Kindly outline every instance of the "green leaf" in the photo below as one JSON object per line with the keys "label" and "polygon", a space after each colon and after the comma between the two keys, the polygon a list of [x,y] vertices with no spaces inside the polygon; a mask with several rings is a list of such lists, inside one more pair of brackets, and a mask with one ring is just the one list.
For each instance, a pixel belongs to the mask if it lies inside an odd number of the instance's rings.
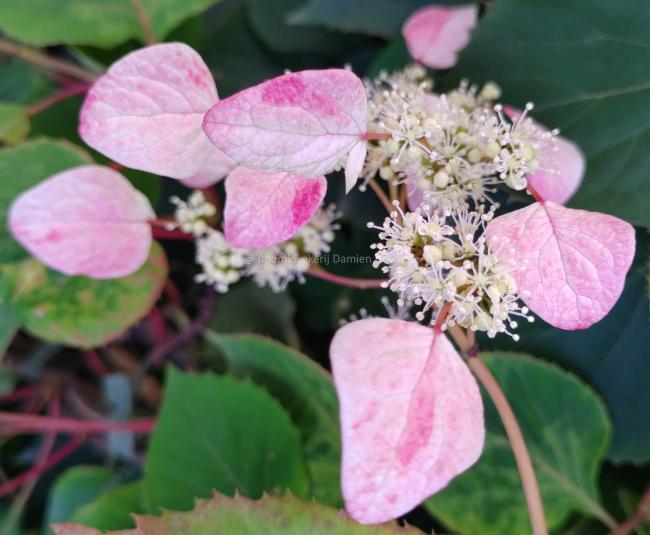
{"label": "green leaf", "polygon": [[588,158],[585,182],[569,204],[575,207],[611,213],[639,225],[650,226],[650,214],[646,202],[650,194],[650,152],[646,149],[650,143],[650,108],[647,104],[650,94],[650,11],[646,0],[611,2],[607,0],[500,0],[490,5],[487,14],[473,33],[471,43],[461,55],[454,78],[468,77],[475,82],[494,80],[504,89],[503,101],[520,107],[529,100],[537,105],[534,116],[551,128],[559,127],[565,136],[577,142]]}
{"label": "green leaf", "polygon": [[389,39],[399,35],[404,21],[412,12],[421,7],[432,3],[445,4],[469,3],[467,0],[439,0],[435,2],[428,0],[357,0],[353,1],[345,0],[309,0],[304,6],[292,12],[288,19],[290,23],[324,27],[347,32],[356,32]]}
{"label": "green leaf", "polygon": [[[0,4],[0,26],[6,34],[15,39],[32,45],[43,46],[62,44],[93,45],[105,48],[111,48],[133,38],[143,41],[143,34],[132,0],[30,0],[3,0]],[[156,37],[161,40],[174,28],[183,21],[203,11],[219,0],[139,0],[149,17]]]}
{"label": "green leaf", "polygon": [[[523,355],[503,353],[491,353],[482,356],[508,399],[520,425],[537,474],[548,523],[551,529],[563,523],[573,511],[581,511],[587,515],[603,519],[608,516],[599,503],[597,476],[608,444],[611,428],[603,405],[594,392],[578,379],[555,366]],[[445,489],[426,502],[426,508],[453,530],[461,533],[486,535],[508,533],[529,533],[530,529],[526,505],[513,455],[498,416],[491,402],[485,395],[487,433],[485,449],[478,463],[456,479]]]}
{"label": "green leaf", "polygon": [[51,79],[43,73],[37,70],[30,64],[15,58],[4,57],[0,63],[0,100],[11,102],[18,104],[30,104],[41,98],[45,97],[53,91],[54,85]]}
{"label": "green leaf", "polygon": [[273,50],[279,52],[313,52],[328,55],[338,55],[350,47],[359,45],[359,40],[347,35],[332,31],[288,22],[288,16],[291,11],[302,4],[304,0],[275,0],[271,3],[267,0],[246,0],[250,22],[255,31],[266,45]]}
{"label": "green leaf", "polygon": [[293,346],[299,346],[298,335],[293,323],[296,307],[291,295],[287,292],[276,293],[267,288],[261,288],[251,281],[244,281],[231,289],[219,299],[215,313],[210,322],[211,327],[220,333],[254,333],[272,337]]}
{"label": "green leaf", "polygon": [[647,378],[650,373],[650,360],[647,355],[650,344],[650,306],[645,289],[645,275],[638,266],[628,276],[625,288],[616,305],[604,319],[588,329],[577,331],[561,331],[537,319],[532,325],[522,321],[517,329],[522,339],[515,343],[506,337],[492,340],[485,339],[480,341],[480,346],[492,349],[518,349],[558,363],[576,372],[594,387],[604,399],[614,424],[614,435],[607,457],[617,462],[626,461],[641,462],[650,460],[650,426],[639,424],[646,421],[650,412],[650,391],[647,387]]}
{"label": "green leaf", "polygon": [[101,530],[115,530],[132,528],[134,524],[131,514],[141,514],[146,512],[143,496],[142,481],[138,480],[106,492],[93,501],[78,509],[72,517],[72,521]]}
{"label": "green leaf", "polygon": [[19,322],[14,309],[10,302],[7,301],[0,298],[0,362],[2,361],[3,357],[13,338],[19,326]]}
{"label": "green leaf", "polygon": [[[166,512],[160,517],[138,517],[138,528],[119,533],[119,535],[178,535],[182,534],[203,535],[221,534],[226,535],[324,535],[382,535],[423,533],[416,529],[389,524],[366,526],[356,523],[340,511],[312,502],[303,502],[290,495],[280,497],[265,495],[260,500],[250,500],[240,495],[231,498],[216,493],[210,500],[199,500],[193,511],[184,513]],[[97,535],[97,531],[79,526],[68,526],[59,531],[60,535]]]}
{"label": "green leaf", "polygon": [[7,213],[11,203],[17,195],[53,174],[75,166],[92,163],[90,156],[83,150],[70,143],[60,140],[44,139],[31,140],[17,147],[0,149],[0,179],[2,183],[0,190],[0,262],[9,262],[23,258],[28,255],[13,239],[8,232],[6,225]]}
{"label": "green leaf", "polygon": [[101,466],[75,466],[64,472],[55,482],[50,491],[46,508],[42,533],[51,535],[54,531],[48,526],[54,522],[63,522],[71,519],[77,510],[105,492],[116,487],[119,483],[119,476],[109,469]]}
{"label": "green leaf", "polygon": [[308,357],[287,347],[268,339],[251,335],[228,336],[208,331],[204,334],[209,344],[219,350],[226,360],[229,372],[238,377],[249,377],[266,388],[286,409],[301,432],[305,459],[312,479],[312,494],[319,502],[334,506],[341,506],[339,463],[341,454],[338,420],[338,401],[331,377],[326,371]]}
{"label": "green leaf", "polygon": [[301,496],[307,493],[309,484],[300,447],[300,438],[288,415],[274,399],[262,389],[250,383],[241,383],[229,378],[218,377],[211,374],[193,375],[179,373],[169,368],[164,401],[150,445],[145,465],[144,490],[149,509],[153,512],[159,507],[184,510],[191,509],[195,497],[209,497],[214,489],[229,495],[237,491],[254,498],[260,497],[264,491],[283,492],[286,488]]}
{"label": "green leaf", "polygon": [[0,141],[9,144],[14,144],[26,138],[29,132],[30,126],[29,119],[24,107],[14,104],[0,102]]}
{"label": "green leaf", "polygon": [[377,77],[382,70],[389,72],[401,69],[412,62],[404,39],[399,37],[383,48],[370,65],[366,74],[369,77]]}
{"label": "green leaf", "polygon": [[167,276],[168,267],[164,251],[155,241],[149,259],[135,274],[119,279],[95,280],[83,276],[68,277],[47,269],[35,259],[28,259],[18,263],[5,265],[0,268],[0,274],[3,278],[4,290],[13,303],[15,312],[23,327],[35,336],[48,341],[86,348],[103,345],[119,336],[147,313],[160,294]]}

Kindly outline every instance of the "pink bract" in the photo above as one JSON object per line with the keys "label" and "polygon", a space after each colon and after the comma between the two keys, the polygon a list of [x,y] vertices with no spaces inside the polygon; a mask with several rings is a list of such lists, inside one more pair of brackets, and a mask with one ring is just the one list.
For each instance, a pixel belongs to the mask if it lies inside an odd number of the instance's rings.
{"label": "pink bract", "polygon": [[477,25],[477,5],[467,5],[454,7],[446,6],[430,5],[422,8],[413,13],[406,21],[402,30],[409,52],[415,60],[431,68],[440,69],[452,67],[457,62],[457,53],[465,47],[469,41],[471,30]]}
{"label": "pink bract", "polygon": [[[561,136],[556,136],[555,148],[547,148],[539,158],[543,169],[527,177],[528,182],[544,200],[562,204],[566,204],[570,198],[574,195],[580,186],[585,173],[586,159],[579,147],[571,141]],[[502,108],[513,120],[517,119],[522,111],[507,105]],[[545,126],[535,121],[535,125],[547,131]]]}
{"label": "pink bract", "polygon": [[187,187],[199,189],[211,186],[219,182],[224,178],[236,167],[236,163],[224,153],[213,147],[208,159],[202,168],[195,174],[188,178],[179,180]]}
{"label": "pink bract", "polygon": [[347,510],[352,517],[361,523],[380,523],[402,515],[448,484],[450,480],[471,466],[479,458],[484,442],[483,406],[478,386],[470,371],[445,336],[417,323],[385,319],[368,319],[350,323],[338,330],[331,344],[330,353],[335,383],[339,397],[343,447],[342,486]]}
{"label": "pink bract", "polygon": [[79,134],[86,143],[106,156],[128,167],[178,179],[190,178],[202,169],[213,151],[213,146],[203,132],[201,126],[204,114],[218,99],[216,87],[210,71],[196,51],[183,43],[167,43],[150,46],[130,53],[113,64],[105,74],[97,80],[88,93],[80,114]]}
{"label": "pink bract", "polygon": [[489,223],[486,233],[489,244],[499,257],[517,267],[512,273],[518,285],[518,293],[529,308],[545,321],[558,328],[572,330],[587,328],[604,317],[617,301],[623,289],[626,275],[634,256],[635,246],[634,228],[626,222],[606,214],[566,208],[551,201],[543,204],[537,203],[496,218]]}
{"label": "pink bract", "polygon": [[114,278],[128,275],[139,269],[147,259],[151,248],[152,232],[148,220],[155,217],[150,203],[127,179],[112,169],[96,165],[84,165],[55,175],[24,192],[15,199],[9,210],[9,228],[14,237],[33,255],[51,268],[69,275],[83,275],[99,279]]}
{"label": "pink bract", "polygon": [[544,200],[550,201],[560,204],[565,204],[575,194],[582,182],[585,170],[585,157],[577,145],[568,139],[558,136],[556,140],[555,150],[548,150],[542,156],[542,164],[552,161],[553,165],[547,169],[539,171],[527,177],[529,183]]}
{"label": "pink bract", "polygon": [[323,177],[312,179],[287,173],[266,174],[244,167],[236,167],[226,179],[226,203],[224,215],[224,230],[226,239],[231,246],[241,248],[262,248],[287,240],[308,222],[322,201],[326,191],[328,181]]}
{"label": "pink bract", "polygon": [[281,76],[240,92],[219,102],[206,114],[203,125],[208,136],[218,148],[242,165],[269,173],[289,172],[308,177],[316,177],[329,173],[343,164],[351,150],[355,150],[349,161],[347,182],[355,181],[360,171],[358,163],[366,131],[367,107],[365,91],[361,80],[350,71],[339,69],[296,72]]}

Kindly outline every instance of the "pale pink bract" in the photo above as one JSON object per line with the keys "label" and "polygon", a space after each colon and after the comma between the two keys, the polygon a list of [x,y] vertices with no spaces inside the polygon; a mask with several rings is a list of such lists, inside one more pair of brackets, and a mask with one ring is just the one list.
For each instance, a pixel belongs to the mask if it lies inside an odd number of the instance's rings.
{"label": "pale pink bract", "polygon": [[83,275],[98,279],[114,278],[128,275],[139,269],[147,259],[151,248],[152,236],[149,220],[156,217],[148,200],[119,173],[109,168],[97,165],[84,165],[56,174],[24,192],[16,198],[10,208],[8,219],[10,232],[28,251],[45,264],[68,275]]}
{"label": "pale pink bract", "polygon": [[620,296],[635,252],[635,229],[626,222],[606,214],[566,208],[552,202],[534,204],[498,217],[491,221],[486,230],[488,242],[502,260],[518,267],[511,273],[517,282],[519,295],[529,308],[549,324],[562,329],[573,330],[587,328],[601,319],[609,312]]}
{"label": "pale pink bract", "polygon": [[327,188],[327,180],[323,177],[312,179],[287,173],[266,174],[249,168],[237,167],[230,174],[226,180],[226,204],[224,214],[224,231],[226,239],[231,246],[239,248],[263,248],[287,240],[308,222],[322,201]]}
{"label": "pale pink bract", "polygon": [[204,114],[218,99],[216,87],[209,69],[196,51],[183,43],[164,43],[150,46],[134,51],[114,63],[104,75],[99,78],[88,92],[80,114],[79,131],[81,138],[90,146],[115,161],[128,167],[178,179],[187,179],[202,171],[215,149],[201,128]]}
{"label": "pale pink bract", "polygon": [[188,178],[179,180],[182,184],[190,188],[194,188],[199,189],[211,186],[219,182],[227,176],[237,165],[232,159],[214,147],[207,160],[202,168],[192,176]]}
{"label": "pale pink bract", "polygon": [[450,480],[471,466],[479,458],[484,442],[483,406],[478,386],[471,372],[445,336],[417,323],[385,319],[368,319],[350,323],[338,330],[331,344],[330,355],[335,383],[339,398],[343,447],[342,486],[347,512],[361,523],[380,523],[402,515],[448,484]]}
{"label": "pale pink bract", "polygon": [[312,178],[327,174],[345,164],[350,152],[355,149],[349,160],[347,181],[348,185],[357,179],[360,169],[359,161],[366,131],[367,107],[365,90],[360,79],[349,70],[331,69],[295,72],[283,75],[242,91],[217,103],[206,115],[203,124],[205,132],[217,147],[241,165],[269,173],[289,172]]}
{"label": "pale pink bract", "polygon": [[405,22],[402,31],[410,54],[417,61],[433,69],[444,69],[454,66],[457,60],[457,53],[465,47],[469,41],[471,30],[477,25],[477,5],[449,6],[432,5],[423,7],[412,14]]}

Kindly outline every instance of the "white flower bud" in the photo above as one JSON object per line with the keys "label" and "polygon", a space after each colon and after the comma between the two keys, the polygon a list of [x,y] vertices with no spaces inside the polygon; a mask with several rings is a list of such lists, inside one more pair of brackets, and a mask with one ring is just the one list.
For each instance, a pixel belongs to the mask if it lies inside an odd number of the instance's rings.
{"label": "white flower bud", "polygon": [[421,159],[424,154],[424,152],[419,147],[415,146],[411,146],[407,149],[406,153],[407,159],[414,162],[419,160],[420,159]]}
{"label": "white flower bud", "polygon": [[486,145],[484,149],[484,153],[488,158],[492,159],[498,155],[500,151],[500,147],[498,143],[494,141],[492,141]]}
{"label": "white flower bud", "polygon": [[442,259],[442,250],[438,247],[434,245],[426,245],[423,249],[423,257],[431,266]]}
{"label": "white flower bud", "polygon": [[435,186],[440,189],[444,189],[448,184],[450,179],[449,175],[443,171],[438,171],[434,176],[434,181],[433,181]]}
{"label": "white flower bud", "polygon": [[476,148],[472,148],[469,152],[467,156],[468,161],[473,164],[474,164],[478,163],[481,159],[482,156],[480,151]]}
{"label": "white flower bud", "polygon": [[501,95],[501,89],[498,85],[493,82],[487,82],[483,87],[479,95],[481,99],[487,101],[491,101],[499,99]]}
{"label": "white flower bud", "polygon": [[384,146],[386,150],[389,154],[394,154],[398,152],[399,150],[399,143],[395,140],[391,138],[387,140]]}
{"label": "white flower bud", "polygon": [[390,166],[382,166],[379,171],[379,174],[382,179],[387,180],[394,178],[395,174],[393,170]]}

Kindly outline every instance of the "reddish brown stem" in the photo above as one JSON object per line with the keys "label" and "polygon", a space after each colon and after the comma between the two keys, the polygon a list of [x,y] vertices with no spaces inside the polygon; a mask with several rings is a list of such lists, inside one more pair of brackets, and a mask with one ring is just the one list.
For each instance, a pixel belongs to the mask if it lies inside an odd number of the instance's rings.
{"label": "reddish brown stem", "polygon": [[53,431],[69,433],[99,433],[117,431],[128,431],[136,433],[149,433],[155,428],[156,420],[139,420],[128,422],[98,421],[90,421],[67,418],[59,418],[35,415],[18,414],[9,412],[0,412],[0,435],[7,434],[33,434],[48,431]]}
{"label": "reddish brown stem", "polygon": [[609,535],[628,535],[633,532],[638,527],[650,520],[650,488],[648,488],[639,502],[636,513],[624,522],[611,531]]}
{"label": "reddish brown stem", "polygon": [[350,278],[332,273],[319,266],[312,266],[307,273],[307,274],[325,281],[342,286],[360,289],[365,289],[382,288],[382,283],[387,281],[380,279],[364,279]]}
{"label": "reddish brown stem", "polygon": [[396,210],[390,199],[386,194],[380,185],[377,181],[371,178],[368,182],[368,184],[381,202],[389,214]]}
{"label": "reddish brown stem", "polygon": [[366,133],[362,135],[362,139],[367,140],[387,140],[391,138],[391,134],[387,133],[371,132],[366,132]]}
{"label": "reddish brown stem", "polygon": [[436,333],[440,333],[443,324],[450,310],[451,306],[451,302],[446,302],[443,306],[439,313],[434,326],[434,330]]}
{"label": "reddish brown stem", "polygon": [[110,162],[107,166],[114,170],[119,172],[126,168],[125,167],[125,166],[119,163],[115,162]]}
{"label": "reddish brown stem", "polygon": [[91,72],[73,63],[63,60],[51,57],[35,49],[5,40],[0,38],[0,53],[12,55],[52,72],[67,75],[82,81],[91,83],[94,82],[99,75]]}
{"label": "reddish brown stem", "polygon": [[28,107],[26,111],[29,116],[32,117],[62,101],[70,97],[85,93],[89,88],[91,84],[83,83],[79,83],[77,84],[72,84],[45,98]]}
{"label": "reddish brown stem", "polygon": [[63,446],[54,452],[42,462],[23,472],[17,476],[1,485],[0,486],[0,497],[5,496],[25,484],[37,478],[43,473],[51,468],[66,458],[79,448],[84,442],[84,438],[74,438],[68,442]]}
{"label": "reddish brown stem", "polygon": [[153,237],[157,239],[170,240],[177,240],[194,241],[194,237],[190,234],[181,231],[176,229],[170,230],[154,225],[152,225],[152,229]]}
{"label": "reddish brown stem", "polygon": [[528,183],[527,186],[527,190],[530,194],[535,200],[537,202],[543,205],[545,201],[542,197],[530,183]]}

